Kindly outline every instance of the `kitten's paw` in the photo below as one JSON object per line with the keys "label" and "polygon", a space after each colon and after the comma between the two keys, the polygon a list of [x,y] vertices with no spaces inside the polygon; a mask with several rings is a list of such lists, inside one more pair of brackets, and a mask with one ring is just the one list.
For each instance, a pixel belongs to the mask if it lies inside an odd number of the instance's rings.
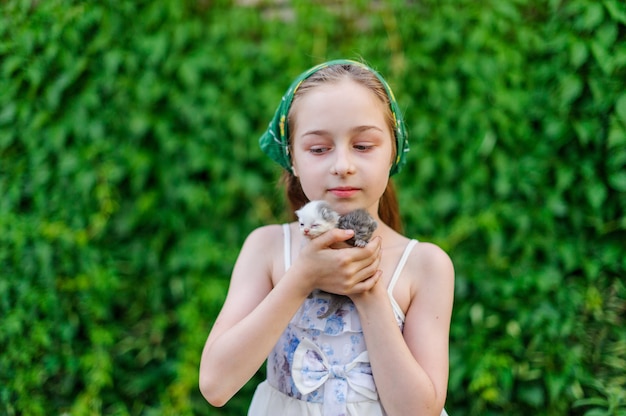
{"label": "kitten's paw", "polygon": [[362,248],[366,246],[367,244],[367,242],[363,240],[355,240],[355,247],[360,247]]}

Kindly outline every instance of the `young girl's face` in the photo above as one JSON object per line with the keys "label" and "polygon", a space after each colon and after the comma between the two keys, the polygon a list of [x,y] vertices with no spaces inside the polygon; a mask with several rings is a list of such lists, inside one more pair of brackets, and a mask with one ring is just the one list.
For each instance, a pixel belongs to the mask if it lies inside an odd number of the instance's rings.
{"label": "young girl's face", "polygon": [[385,121],[385,105],[367,88],[347,78],[338,82],[320,85],[306,92],[294,105],[293,147],[292,154],[294,172],[299,178],[305,195],[311,200],[326,200],[342,215],[354,209],[364,208],[377,218],[378,202],[387,186],[392,160],[392,133]]}

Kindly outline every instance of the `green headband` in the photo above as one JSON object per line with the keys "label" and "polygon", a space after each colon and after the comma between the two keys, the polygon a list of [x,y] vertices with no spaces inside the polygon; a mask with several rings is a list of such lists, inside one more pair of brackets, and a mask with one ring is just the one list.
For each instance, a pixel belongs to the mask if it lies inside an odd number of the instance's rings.
{"label": "green headband", "polygon": [[409,150],[408,139],[401,112],[390,87],[381,75],[371,68],[359,62],[351,60],[333,60],[316,66],[306,71],[297,77],[284,95],[266,132],[261,136],[259,143],[262,151],[292,174],[292,164],[289,152],[289,135],[287,117],[296,91],[302,82],[321,69],[334,65],[355,65],[366,69],[374,74],[382,84],[386,91],[395,122],[394,134],[396,142],[397,156],[390,170],[390,176],[398,172],[406,162],[406,154]]}

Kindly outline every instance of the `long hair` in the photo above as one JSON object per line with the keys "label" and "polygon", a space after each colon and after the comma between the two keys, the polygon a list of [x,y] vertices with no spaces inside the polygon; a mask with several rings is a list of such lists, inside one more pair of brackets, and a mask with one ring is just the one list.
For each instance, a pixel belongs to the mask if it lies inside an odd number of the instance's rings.
{"label": "long hair", "polygon": [[[390,101],[385,89],[374,73],[364,68],[356,65],[344,64],[338,64],[321,69],[302,82],[296,92],[287,119],[290,133],[295,131],[296,115],[294,110],[300,98],[312,89],[325,83],[335,83],[347,77],[372,91],[384,105],[385,111],[384,117],[390,131],[394,133],[394,126],[395,122],[393,114],[390,108]],[[381,220],[395,231],[402,232],[402,227],[397,198],[393,183],[390,178],[386,188],[380,199],[378,213]],[[289,204],[291,219],[295,218],[294,211],[300,208],[309,201],[302,189],[299,179],[290,172],[284,171],[281,182],[284,186]],[[396,156],[397,150],[395,140],[392,140],[392,161]],[[290,136],[290,148],[293,140]]]}

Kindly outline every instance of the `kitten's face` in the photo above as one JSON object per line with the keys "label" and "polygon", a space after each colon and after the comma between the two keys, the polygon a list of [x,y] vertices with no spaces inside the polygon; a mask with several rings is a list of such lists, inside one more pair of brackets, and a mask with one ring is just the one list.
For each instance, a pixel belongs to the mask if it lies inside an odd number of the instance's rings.
{"label": "kitten's face", "polygon": [[300,230],[306,237],[310,238],[314,238],[333,228],[332,226],[319,219],[315,218],[307,218],[300,220]]}

